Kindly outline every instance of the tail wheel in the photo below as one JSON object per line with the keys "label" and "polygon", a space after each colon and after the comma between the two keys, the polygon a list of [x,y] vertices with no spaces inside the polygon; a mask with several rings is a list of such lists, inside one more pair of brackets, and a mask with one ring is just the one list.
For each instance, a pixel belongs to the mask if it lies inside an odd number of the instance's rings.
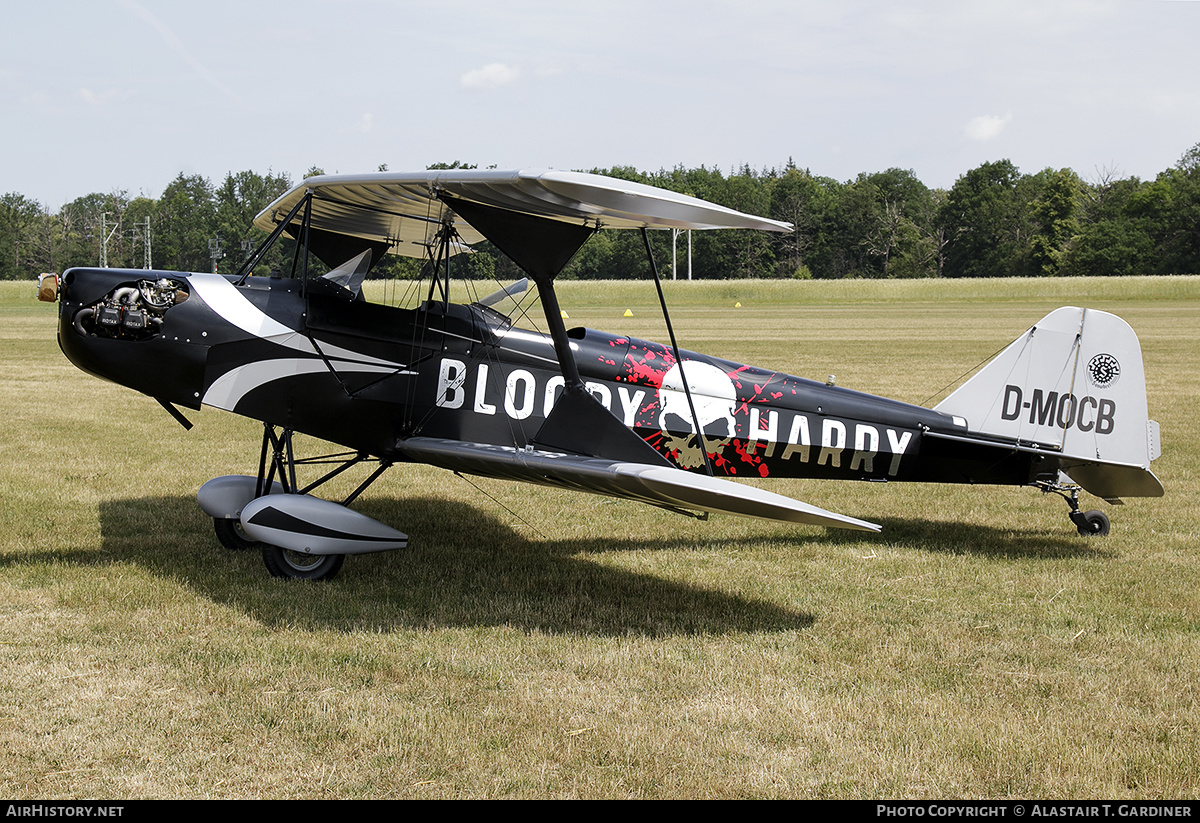
{"label": "tail wheel", "polygon": [[345,560],[345,554],[317,555],[294,551],[267,544],[261,544],[263,559],[270,574],[277,578],[311,580],[330,580],[338,574]]}
{"label": "tail wheel", "polygon": [[1104,512],[1097,510],[1092,510],[1082,513],[1073,513],[1072,520],[1076,523],[1078,532],[1081,536],[1090,537],[1095,536],[1100,537],[1108,535],[1110,531],[1110,520]]}

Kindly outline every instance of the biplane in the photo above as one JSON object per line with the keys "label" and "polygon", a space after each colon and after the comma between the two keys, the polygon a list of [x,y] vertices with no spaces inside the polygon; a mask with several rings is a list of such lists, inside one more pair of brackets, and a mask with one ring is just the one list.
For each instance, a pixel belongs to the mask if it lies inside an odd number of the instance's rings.
{"label": "biplane", "polygon": [[[1158,426],[1149,420],[1140,344],[1125,321],[1102,311],[1069,307],[1050,312],[935,407],[927,408],[678,348],[664,300],[668,344],[565,325],[554,281],[579,248],[599,229],[638,229],[650,253],[652,231],[667,229],[790,232],[791,226],[665,190],[591,174],[556,171],[447,170],[403,173],[309,177],[265,208],[254,223],[270,235],[235,275],[76,267],[42,285],[47,299],[59,301],[58,339],[63,352],[80,369],[148,395],[190,429],[184,410],[212,406],[263,422],[257,474],[220,476],[199,488],[198,501],[225,547],[260,549],[271,575],[322,580],[336,575],[347,555],[404,548],[408,536],[349,507],[387,468],[421,462],[463,474],[540,484],[637,501],[684,514],[720,513],[877,532],[881,527],[732,479],[790,477],[878,481],[1032,486],[1061,496],[1080,535],[1106,535],[1110,521],[1101,510],[1080,511],[1080,489],[1111,502],[1164,493],[1149,464],[1159,455]],[[527,279],[470,303],[451,300],[452,266],[485,239],[517,265]],[[425,258],[430,276],[425,298],[409,309],[365,300],[363,279],[388,253]],[[533,281],[546,330],[523,329],[504,310]],[[369,474],[349,497],[334,502],[314,495],[325,482],[362,463]],[[290,272],[255,273],[269,248],[286,237],[295,247]],[[296,456],[296,433],[333,443],[348,451],[319,457]],[[333,466],[305,486],[297,481],[297,466]],[[652,253],[649,267],[663,296]]]}

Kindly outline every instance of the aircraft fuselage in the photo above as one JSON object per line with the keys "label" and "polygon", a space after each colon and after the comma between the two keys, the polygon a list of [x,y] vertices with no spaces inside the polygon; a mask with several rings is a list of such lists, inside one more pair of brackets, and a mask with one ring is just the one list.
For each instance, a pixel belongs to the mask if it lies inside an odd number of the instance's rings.
{"label": "aircraft fuselage", "polygon": [[[294,279],[251,277],[240,287],[221,275],[117,269],[73,269],[64,274],[58,341],[69,359],[84,370],[169,403],[192,408],[209,405],[329,441],[387,460],[403,460],[402,441],[417,436],[524,448],[532,442],[563,391],[564,380],[550,336],[512,326],[506,316],[483,306],[436,302],[412,310],[367,303],[327,284],[311,281],[306,294]],[[965,422],[929,409],[684,350],[682,369],[669,346],[577,327],[567,333],[586,391],[674,466],[704,473],[706,460],[716,475],[759,478],[778,477],[1025,484],[1050,470],[1035,457],[1007,447],[960,443],[927,434],[965,434]]]}

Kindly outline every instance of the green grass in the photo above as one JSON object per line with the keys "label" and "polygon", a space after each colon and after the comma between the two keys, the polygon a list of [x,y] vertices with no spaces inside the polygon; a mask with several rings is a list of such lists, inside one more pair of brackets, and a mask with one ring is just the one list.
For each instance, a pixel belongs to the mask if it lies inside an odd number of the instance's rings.
{"label": "green grass", "polygon": [[[359,508],[409,533],[409,551],[351,559],[328,586],[270,580],[258,556],[221,550],[193,495],[208,477],[251,471],[259,448],[256,424],[210,410],[191,414],[197,427],[186,433],[147,398],[82,374],[67,362],[54,343],[55,307],[35,302],[31,283],[0,284],[0,726],[0,794],[11,798],[362,797],[1194,797],[1200,793],[1200,624],[1196,397],[1200,395],[1200,278],[1119,280],[667,283],[682,346],[923,403],[1060,304],[1086,305],[1118,312],[1139,331],[1146,359],[1151,413],[1163,426],[1163,457],[1154,464],[1168,496],[1110,509],[1114,533],[1100,541],[1077,538],[1061,501],[1031,490],[777,481],[766,487],[884,525],[878,536],[719,517],[703,523],[623,502],[480,479],[475,485],[426,467],[395,468],[367,493]],[[572,323],[665,340],[651,284],[563,282],[559,295]]]}

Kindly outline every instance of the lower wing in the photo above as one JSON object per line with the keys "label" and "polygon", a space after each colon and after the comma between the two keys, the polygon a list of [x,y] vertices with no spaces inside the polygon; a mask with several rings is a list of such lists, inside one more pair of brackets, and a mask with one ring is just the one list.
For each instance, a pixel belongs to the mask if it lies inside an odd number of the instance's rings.
{"label": "lower wing", "polygon": [[788,497],[730,481],[687,472],[673,467],[591,457],[528,448],[524,449],[433,438],[413,437],[400,442],[399,449],[411,460],[463,473],[572,489],[643,502],[678,510],[698,510],[821,526],[880,532],[877,524],[838,514]]}

